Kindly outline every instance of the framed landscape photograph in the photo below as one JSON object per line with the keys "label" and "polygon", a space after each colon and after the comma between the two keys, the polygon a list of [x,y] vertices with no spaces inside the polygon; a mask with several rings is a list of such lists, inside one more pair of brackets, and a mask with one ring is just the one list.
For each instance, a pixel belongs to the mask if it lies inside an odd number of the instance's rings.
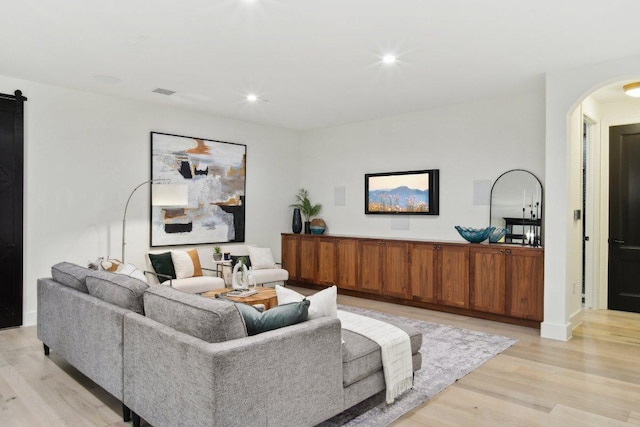
{"label": "framed landscape photograph", "polygon": [[172,184],[187,184],[189,202],[186,207],[173,208],[154,206],[151,199],[150,239],[152,247],[163,246],[207,244],[233,242],[245,242],[245,232],[246,145],[206,139],[151,132],[151,180],[161,179]]}
{"label": "framed landscape photograph", "polygon": [[365,214],[417,215],[439,215],[439,169],[365,174]]}

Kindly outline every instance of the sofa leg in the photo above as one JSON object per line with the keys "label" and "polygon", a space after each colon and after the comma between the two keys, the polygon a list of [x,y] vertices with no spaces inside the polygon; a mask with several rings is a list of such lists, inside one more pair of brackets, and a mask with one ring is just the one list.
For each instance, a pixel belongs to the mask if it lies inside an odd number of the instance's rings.
{"label": "sofa leg", "polygon": [[140,416],[138,415],[134,412],[132,412],[133,424],[134,427],[140,427],[141,421]]}
{"label": "sofa leg", "polygon": [[131,421],[131,411],[123,402],[122,407],[123,421],[126,422],[127,422]]}
{"label": "sofa leg", "polygon": [[46,356],[48,356],[50,352],[50,351],[49,347],[45,344],[43,342],[44,354]]}

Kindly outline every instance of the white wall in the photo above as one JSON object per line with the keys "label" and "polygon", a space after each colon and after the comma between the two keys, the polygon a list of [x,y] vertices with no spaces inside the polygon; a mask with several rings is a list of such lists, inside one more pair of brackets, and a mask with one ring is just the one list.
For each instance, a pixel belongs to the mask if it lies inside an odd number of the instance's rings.
{"label": "white wall", "polygon": [[[565,300],[566,304],[565,311],[570,317],[572,323],[576,324],[581,321],[582,249],[582,175],[581,171],[583,150],[583,116],[582,107],[575,109],[570,118],[568,153],[568,170],[578,172],[569,174],[568,179],[569,190],[568,197],[570,212],[570,216],[567,226],[568,235],[567,240],[568,253],[572,260],[566,267],[568,285],[565,290]],[[575,211],[580,211],[580,219],[575,219],[574,215]],[[549,236],[551,241],[549,243],[553,243],[553,237]]]}
{"label": "white wall", "polygon": [[555,244],[547,244],[545,252],[545,307],[544,321],[541,326],[541,336],[565,341],[571,337],[573,327],[571,307],[575,304],[568,300],[574,298],[568,296],[573,279],[573,273],[581,258],[572,252],[573,243],[576,239],[576,228],[573,223],[572,216],[573,209],[577,209],[575,189],[572,185],[573,177],[581,173],[572,159],[572,148],[569,143],[571,115],[586,97],[595,90],[617,81],[636,78],[640,75],[640,56],[636,56],[590,65],[584,65],[574,69],[559,71],[547,74],[546,79],[546,140],[545,144],[546,218],[546,234],[549,239],[553,236]]}
{"label": "white wall", "polygon": [[[296,132],[190,112],[179,109],[87,93],[0,76],[0,92],[12,93],[19,88],[28,99],[25,105],[25,177],[24,324],[35,324],[37,278],[50,276],[51,265],[63,260],[85,265],[89,260],[105,254],[120,259],[121,222],[126,199],[135,186],[149,178],[150,156],[150,130],[247,144],[247,168],[246,241],[273,248],[277,255],[280,251],[280,233],[290,230],[292,196],[298,188],[299,172],[299,136]],[[141,188],[132,199],[127,217],[127,260],[143,268],[145,252],[149,246],[148,211],[148,188]],[[208,260],[212,245],[199,248]]]}
{"label": "white wall", "polygon": [[[606,270],[606,265],[602,266],[601,249],[602,245],[606,246],[606,239],[602,241],[601,230],[601,219],[604,212],[608,213],[607,201],[602,199],[601,188],[602,183],[609,180],[602,181],[604,170],[601,161],[601,119],[600,104],[591,97],[587,97],[582,104],[582,112],[588,123],[586,201],[585,212],[583,218],[585,222],[585,233],[591,239],[585,243],[585,308],[606,308],[606,295],[602,295],[599,291],[602,269]],[[605,277],[605,292],[606,290],[606,275]]]}
{"label": "white wall", "polygon": [[[349,235],[452,240],[463,241],[454,228],[455,225],[480,227],[489,225],[489,205],[473,205],[473,184],[475,180],[489,180],[492,184],[502,172],[519,167],[531,171],[543,181],[544,173],[544,92],[541,86],[537,91],[376,120],[303,133],[301,165],[301,185],[310,191],[311,201],[324,204],[320,217],[324,218],[331,233]],[[364,215],[364,174],[419,169],[440,169],[440,215],[435,217],[407,215],[409,230],[391,229],[399,221],[386,215]],[[334,206],[334,191],[336,187],[346,187],[346,206]]]}

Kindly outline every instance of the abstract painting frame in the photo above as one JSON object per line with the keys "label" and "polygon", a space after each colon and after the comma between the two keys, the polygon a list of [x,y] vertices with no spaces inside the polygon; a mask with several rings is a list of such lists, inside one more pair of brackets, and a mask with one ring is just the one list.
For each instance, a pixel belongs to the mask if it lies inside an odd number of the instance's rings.
{"label": "abstract painting frame", "polygon": [[404,215],[439,215],[439,169],[365,174],[365,214]]}
{"label": "abstract painting frame", "polygon": [[[150,247],[193,245],[236,242],[245,242],[246,166],[246,158],[247,146],[243,144],[156,132],[150,132],[151,152],[151,181],[160,179],[169,184],[187,184],[189,203],[186,207],[171,207],[153,206],[152,194],[150,193]],[[156,183],[150,185],[162,185]]]}

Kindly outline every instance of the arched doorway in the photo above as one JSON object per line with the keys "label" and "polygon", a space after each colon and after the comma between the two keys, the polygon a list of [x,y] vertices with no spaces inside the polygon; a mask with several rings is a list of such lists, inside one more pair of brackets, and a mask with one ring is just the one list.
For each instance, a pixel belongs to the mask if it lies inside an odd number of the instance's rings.
{"label": "arched doorway", "polygon": [[[541,336],[561,340],[570,339],[574,327],[580,323],[582,310],[582,296],[579,285],[582,281],[582,244],[583,234],[581,217],[576,217],[576,210],[580,215],[582,208],[582,140],[583,104],[588,97],[604,87],[640,76],[640,57],[632,57],[546,75],[546,102],[545,181],[547,185],[545,201],[547,208],[546,238],[548,243],[545,249],[545,314],[541,329]],[[602,275],[607,272],[603,267],[602,242],[596,245],[598,256],[595,282],[602,286]],[[597,211],[601,214],[598,224],[602,224],[602,203],[585,212]],[[603,231],[601,225],[598,231],[601,240]],[[607,195],[600,193],[600,201]]]}
{"label": "arched doorway", "polygon": [[[621,131],[628,135],[627,126],[640,122],[640,98],[633,98],[624,94],[623,85],[637,80],[625,79],[602,87],[587,95],[580,105],[583,122],[583,128],[586,133],[583,143],[583,170],[587,172],[583,176],[583,194],[586,198],[584,206],[583,225],[585,230],[583,235],[586,240],[584,244],[583,275],[585,287],[584,304],[585,308],[605,309],[609,307],[616,309],[623,308],[610,300],[608,292],[620,284],[618,279],[613,280],[609,278],[610,250],[614,250],[614,254],[619,253],[622,247],[614,241],[619,238],[610,233],[610,227],[615,225],[619,216],[615,214],[613,224],[609,215],[612,201],[621,201],[620,184],[613,184],[613,189],[617,196],[612,198],[610,192],[610,179],[612,170],[620,170],[620,161],[631,158],[629,153],[622,159],[618,156],[610,157],[612,142],[610,138],[611,132]],[[616,143],[620,137],[615,137]],[[619,211],[619,206],[613,210]]]}

